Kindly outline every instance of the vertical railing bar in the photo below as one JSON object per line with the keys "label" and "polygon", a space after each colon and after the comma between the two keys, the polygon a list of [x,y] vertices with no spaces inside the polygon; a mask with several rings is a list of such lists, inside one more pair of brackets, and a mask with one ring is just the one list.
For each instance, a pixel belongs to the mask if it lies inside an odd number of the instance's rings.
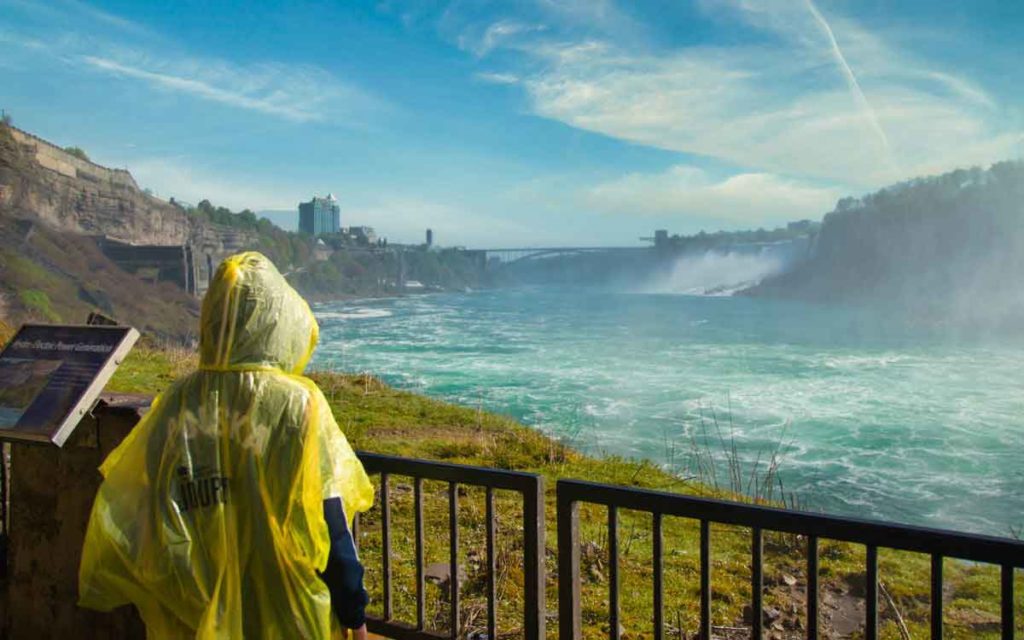
{"label": "vertical railing bar", "polygon": [[753,527],[751,536],[752,568],[751,580],[752,600],[751,612],[752,636],[755,640],[761,640],[763,633],[763,536],[761,528]]}
{"label": "vertical railing bar", "polygon": [[710,581],[711,577],[710,546],[710,529],[708,520],[700,520],[700,590],[701,594],[700,607],[700,634],[703,639],[711,639],[711,598]]}
{"label": "vertical railing bar", "polygon": [[818,636],[819,616],[819,565],[818,536],[810,535],[807,540],[807,636],[808,640],[817,640]]}
{"label": "vertical railing bar", "polygon": [[556,510],[558,546],[559,619],[559,640],[577,640],[582,638],[580,557],[579,540],[579,503],[565,498],[559,493]]}
{"label": "vertical railing bar", "polygon": [[931,636],[932,640],[941,640],[943,635],[943,556],[934,553],[931,557],[931,603],[930,620]]}
{"label": "vertical railing bar", "polygon": [[450,553],[449,581],[450,589],[450,635],[453,639],[458,637],[460,629],[460,578],[458,568],[459,544],[458,519],[458,484],[454,482],[449,482],[449,531]]}
{"label": "vertical railing bar", "polygon": [[425,630],[425,592],[424,559],[423,503],[422,496],[423,479],[417,476],[414,480],[414,507],[415,529],[416,568],[416,590],[417,630]]}
{"label": "vertical railing bar", "polygon": [[392,575],[391,570],[390,517],[389,484],[389,474],[382,472],[380,493],[381,497],[382,523],[382,566],[383,598],[383,616],[385,621],[390,621],[393,617],[393,610],[391,580]]}
{"label": "vertical railing bar", "polygon": [[538,476],[530,489],[523,492],[524,579],[524,594],[526,599],[524,605],[524,640],[544,640],[546,636],[546,608],[545,604],[546,576],[545,514],[544,512],[545,498],[543,478]]}
{"label": "vertical railing bar", "polygon": [[868,545],[866,552],[866,574],[865,578],[866,590],[866,619],[865,640],[877,640],[878,627],[878,550],[876,545]]}
{"label": "vertical railing bar", "polygon": [[495,538],[496,520],[494,506],[494,495],[492,486],[486,486],[486,541],[487,563],[487,626],[488,640],[494,640],[496,636],[496,570]]}
{"label": "vertical railing bar", "polygon": [[1002,630],[1001,635],[1004,640],[1013,640],[1014,636],[1014,567],[1011,565],[1002,565],[1001,570],[1001,626]]}
{"label": "vertical railing bar", "polygon": [[662,514],[658,512],[653,512],[652,535],[653,590],[653,602],[654,610],[653,614],[654,640],[662,640],[664,631],[663,608],[663,547]]}
{"label": "vertical railing bar", "polygon": [[618,563],[618,511],[614,505],[608,505],[608,520],[607,524],[608,546],[609,586],[609,640],[619,640],[619,586]]}

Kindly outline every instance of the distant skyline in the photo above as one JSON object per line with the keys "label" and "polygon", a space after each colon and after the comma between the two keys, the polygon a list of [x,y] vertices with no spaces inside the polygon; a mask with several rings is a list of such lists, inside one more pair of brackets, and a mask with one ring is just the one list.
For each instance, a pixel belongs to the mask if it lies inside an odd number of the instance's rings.
{"label": "distant skyline", "polygon": [[774,0],[526,0],[518,2],[388,0],[342,3],[97,0],[0,0],[0,103],[18,126],[62,145],[81,146],[100,164],[126,168],[156,195],[256,211],[295,212],[299,202],[333,191],[340,201],[342,225],[367,225],[396,242],[419,242],[429,226],[444,245],[631,244],[659,227],[678,233],[778,226],[802,218],[820,219],[840,197],[865,193],[915,176],[1021,157],[1024,150],[1024,73],[1021,69],[1024,3],[990,1]]}

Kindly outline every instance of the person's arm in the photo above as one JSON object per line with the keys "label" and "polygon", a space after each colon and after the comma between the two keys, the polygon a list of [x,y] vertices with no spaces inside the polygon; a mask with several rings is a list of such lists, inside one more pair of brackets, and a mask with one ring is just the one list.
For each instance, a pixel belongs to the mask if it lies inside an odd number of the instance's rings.
{"label": "person's arm", "polygon": [[348,527],[341,498],[331,498],[324,501],[324,516],[327,523],[331,541],[329,558],[325,570],[319,575],[329,589],[333,611],[342,626],[353,631],[353,636],[357,638],[365,638],[365,608],[368,602],[368,596],[363,586],[364,569],[358,557],[352,536]]}

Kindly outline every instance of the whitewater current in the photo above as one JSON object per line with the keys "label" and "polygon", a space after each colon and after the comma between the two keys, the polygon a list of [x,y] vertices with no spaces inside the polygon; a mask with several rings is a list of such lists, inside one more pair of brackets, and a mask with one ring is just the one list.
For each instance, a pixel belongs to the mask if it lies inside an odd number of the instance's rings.
{"label": "whitewater current", "polygon": [[733,440],[746,469],[778,448],[783,455],[779,473],[785,487],[807,507],[830,513],[1005,535],[1024,521],[1024,341],[966,339],[875,312],[763,299],[540,289],[433,295],[325,304],[314,308],[323,332],[313,367],[377,374],[393,385],[458,403],[506,414],[589,451],[647,459],[679,473],[692,473],[694,444],[705,445],[721,466],[725,458],[714,418],[728,443]]}

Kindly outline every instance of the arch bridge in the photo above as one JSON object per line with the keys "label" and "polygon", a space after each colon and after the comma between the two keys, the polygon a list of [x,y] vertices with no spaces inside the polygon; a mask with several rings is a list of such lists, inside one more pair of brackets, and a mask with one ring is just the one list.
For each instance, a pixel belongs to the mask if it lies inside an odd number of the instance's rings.
{"label": "arch bridge", "polygon": [[476,250],[485,254],[487,264],[497,263],[503,267],[535,260],[574,256],[589,254],[619,254],[645,252],[652,250],[649,246],[635,246],[633,247],[549,247],[484,249]]}

